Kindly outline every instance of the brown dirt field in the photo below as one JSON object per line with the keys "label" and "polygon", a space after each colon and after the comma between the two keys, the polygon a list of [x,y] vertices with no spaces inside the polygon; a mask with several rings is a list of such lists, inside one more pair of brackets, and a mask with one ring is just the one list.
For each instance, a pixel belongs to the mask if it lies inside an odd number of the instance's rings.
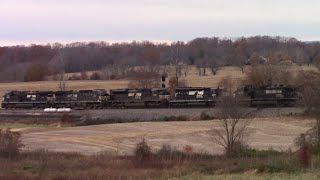
{"label": "brown dirt field", "polygon": [[[132,154],[135,145],[144,137],[154,150],[158,149],[164,144],[169,144],[182,150],[185,145],[192,145],[195,152],[222,153],[222,148],[213,142],[211,133],[212,129],[219,127],[219,121],[188,121],[186,122],[148,122],[140,123],[114,124],[80,127],[60,128],[56,128],[38,132],[30,131],[23,132],[23,142],[26,146],[27,150],[41,149],[42,148],[52,151],[67,152],[78,152],[86,154],[95,154],[104,151],[117,154]],[[267,118],[255,119],[249,127],[250,135],[248,143],[251,146],[258,149],[267,149],[272,148],[278,150],[286,150],[290,148],[294,149],[294,139],[302,133],[306,131],[310,128],[310,121],[307,120],[285,117],[279,118]]]}

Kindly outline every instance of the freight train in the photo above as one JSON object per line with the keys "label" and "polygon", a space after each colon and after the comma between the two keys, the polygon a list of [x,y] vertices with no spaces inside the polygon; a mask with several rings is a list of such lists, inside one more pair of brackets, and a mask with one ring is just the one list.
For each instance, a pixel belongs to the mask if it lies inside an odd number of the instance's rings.
{"label": "freight train", "polygon": [[[143,89],[113,89],[108,92],[106,90],[102,89],[70,91],[12,91],[5,94],[1,106],[5,109],[31,109],[36,108],[40,109],[49,108],[58,108],[87,109],[121,108],[139,107],[142,108],[157,108],[180,107],[194,107],[201,106],[214,107],[220,100],[220,98],[226,95],[226,89],[221,87],[185,87],[172,90],[165,88]],[[254,87],[249,85],[241,88],[234,92],[234,96],[242,98],[240,100],[254,106],[262,105],[283,106],[295,106],[299,97],[299,87],[291,86],[274,86]]]}

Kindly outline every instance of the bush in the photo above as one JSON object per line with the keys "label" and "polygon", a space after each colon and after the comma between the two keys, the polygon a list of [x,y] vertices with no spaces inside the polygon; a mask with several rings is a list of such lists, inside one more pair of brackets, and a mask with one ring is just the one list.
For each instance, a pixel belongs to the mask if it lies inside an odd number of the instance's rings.
{"label": "bush", "polygon": [[71,77],[70,76],[68,80],[81,80],[81,79],[80,75],[73,74]]}
{"label": "bush", "polygon": [[81,80],[88,80],[89,78],[87,73],[85,72],[81,72],[80,74]]}
{"label": "bush", "polygon": [[183,152],[189,155],[191,155],[193,152],[193,146],[189,145],[185,145],[183,149],[185,151]]}
{"label": "bush", "polygon": [[61,121],[62,124],[72,124],[73,121],[71,115],[70,117],[69,113],[64,113],[61,117],[60,121]]}
{"label": "bush", "polygon": [[158,158],[163,159],[172,159],[176,157],[177,155],[181,156],[183,153],[177,151],[176,149],[169,145],[165,144],[164,146],[163,144],[160,150],[158,150],[157,154],[156,154]]}
{"label": "bush", "polygon": [[189,121],[190,120],[188,116],[166,116],[161,119],[158,120],[162,121]]}
{"label": "bush", "polygon": [[[306,168],[310,166],[311,160],[311,151],[312,153],[311,145],[307,142],[305,134],[301,134],[300,137],[297,138],[295,143],[299,148],[297,152],[297,157],[301,165]],[[316,146],[312,149],[317,151],[314,152],[317,152],[319,146]]]}
{"label": "bush", "polygon": [[204,111],[203,111],[200,116],[200,120],[209,120],[214,119]]}
{"label": "bush", "polygon": [[13,132],[9,129],[3,130],[4,129],[0,129],[0,156],[7,158],[13,158],[19,155],[21,148],[24,147],[24,146],[21,141],[21,134],[18,132]]}
{"label": "bush", "polygon": [[305,146],[301,146],[297,153],[297,157],[301,165],[306,168],[310,166],[311,160],[311,151],[309,146],[307,145],[303,145]]}
{"label": "bush", "polygon": [[320,156],[320,145],[318,141],[318,134],[317,129],[318,128],[314,127],[313,128],[306,132],[307,133],[302,134],[295,139],[295,144],[300,150],[300,148],[308,146],[309,149],[311,153],[315,155]]}
{"label": "bush", "polygon": [[258,150],[250,148],[245,146],[246,147],[243,147],[239,149],[238,148],[238,152],[237,156],[240,157],[256,157],[265,158],[269,157],[278,156],[284,154],[283,152],[279,152],[275,150],[271,149],[267,150]]}
{"label": "bush", "polygon": [[296,173],[301,171],[302,170],[300,165],[299,164],[299,163],[294,155],[290,153],[283,153],[282,155],[276,156],[271,156],[267,158],[259,158],[257,164],[254,166],[258,167],[257,170],[258,173],[277,173],[281,172],[292,173]]}
{"label": "bush", "polygon": [[137,144],[135,150],[135,156],[134,160],[135,158],[135,163],[137,163],[139,165],[144,165],[150,161],[152,156],[151,148],[150,147],[147,143],[143,137],[142,141]]}
{"label": "bush", "polygon": [[190,119],[186,116],[178,116],[177,119],[177,121],[189,121]]}
{"label": "bush", "polygon": [[94,72],[90,77],[90,80],[101,80],[101,76],[98,72]]}
{"label": "bush", "polygon": [[165,116],[163,119],[163,121],[176,121],[177,118],[174,116]]}

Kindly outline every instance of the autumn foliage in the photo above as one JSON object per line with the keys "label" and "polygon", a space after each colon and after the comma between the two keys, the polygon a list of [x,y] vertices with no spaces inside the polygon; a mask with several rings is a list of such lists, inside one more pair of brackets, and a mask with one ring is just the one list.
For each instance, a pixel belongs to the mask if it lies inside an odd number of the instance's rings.
{"label": "autumn foliage", "polygon": [[39,64],[35,63],[36,64],[31,64],[27,69],[25,79],[25,81],[40,81],[45,80],[45,78],[48,74],[49,76],[49,70],[47,65],[43,64]]}

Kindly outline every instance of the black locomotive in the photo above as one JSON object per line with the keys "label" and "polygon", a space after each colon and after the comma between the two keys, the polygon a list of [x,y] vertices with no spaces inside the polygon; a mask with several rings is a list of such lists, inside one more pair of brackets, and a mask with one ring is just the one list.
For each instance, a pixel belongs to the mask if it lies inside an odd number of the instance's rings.
{"label": "black locomotive", "polygon": [[104,90],[99,89],[95,90],[68,91],[12,91],[4,95],[2,104],[2,108],[20,108],[24,109],[33,108],[44,108],[51,107],[60,108],[64,107],[77,108],[96,108],[103,107],[108,98],[108,93]]}
{"label": "black locomotive", "polygon": [[294,106],[300,98],[300,93],[303,87],[299,86],[282,86],[284,85],[276,86],[264,86],[256,87],[249,85],[247,85],[242,88],[238,89],[235,94],[243,98],[242,101],[247,102],[252,106],[259,106],[263,105],[276,106]]}
{"label": "black locomotive", "polygon": [[[2,107],[7,109],[14,108],[28,109],[35,108],[43,109],[44,108],[60,108],[64,107],[68,108],[79,109],[121,108],[138,107],[148,108],[149,107],[187,107],[206,106],[211,107],[215,106],[221,96],[225,95],[225,89],[220,87],[186,87],[184,88],[177,88],[170,92],[167,88],[144,89],[113,89],[108,92],[104,89],[69,91],[12,91],[5,94],[2,103]],[[299,98],[299,87],[289,86],[267,86],[261,87],[245,86],[237,90],[234,95],[241,97],[243,102],[247,102],[251,105],[277,105],[290,106],[294,105]]]}

